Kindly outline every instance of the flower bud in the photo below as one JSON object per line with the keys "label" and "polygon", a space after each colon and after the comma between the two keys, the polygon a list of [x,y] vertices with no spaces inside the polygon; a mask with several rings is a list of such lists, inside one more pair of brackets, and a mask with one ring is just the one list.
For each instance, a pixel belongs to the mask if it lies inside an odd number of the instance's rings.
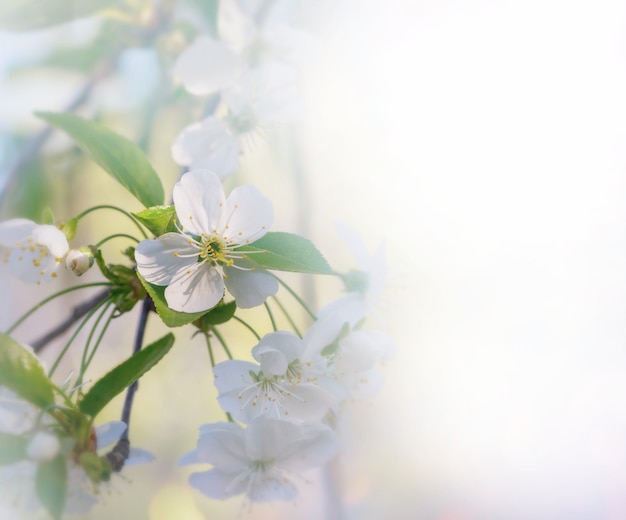
{"label": "flower bud", "polygon": [[68,252],[65,258],[65,267],[77,276],[80,276],[90,269],[94,262],[93,254],[88,246],[84,246],[79,249],[73,249]]}
{"label": "flower bud", "polygon": [[28,458],[37,462],[43,462],[48,461],[55,457],[59,451],[60,447],[60,441],[54,434],[44,431],[37,431],[31,438],[27,446],[26,453]]}

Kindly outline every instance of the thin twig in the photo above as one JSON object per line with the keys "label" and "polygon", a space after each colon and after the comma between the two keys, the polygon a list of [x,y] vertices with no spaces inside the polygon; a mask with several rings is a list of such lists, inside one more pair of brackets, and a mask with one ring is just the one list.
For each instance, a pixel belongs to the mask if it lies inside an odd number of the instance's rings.
{"label": "thin twig", "polygon": [[[142,303],[139,320],[136,331],[132,355],[136,354],[142,348],[149,312],[154,309],[152,301],[150,298],[145,298]],[[127,428],[121,438],[128,438],[129,424],[134,396],[138,387],[138,382],[137,380],[128,387],[122,413],[121,419],[127,426]]]}
{"label": "thin twig", "polygon": [[51,341],[61,335],[71,327],[76,322],[88,313],[92,309],[111,295],[108,288],[98,293],[88,300],[74,307],[71,315],[49,332],[39,339],[30,343],[30,344],[36,354],[38,352],[42,349]]}
{"label": "thin twig", "polygon": [[[127,389],[121,419],[126,425],[126,429],[112,450],[107,453],[103,456],[110,464],[113,471],[118,472],[123,468],[125,462],[128,458],[130,453],[129,428],[130,419],[134,397],[138,387],[138,380],[135,380]],[[145,298],[142,303],[139,320],[136,331],[133,348],[133,355],[141,350],[144,338],[149,312],[155,309],[151,298]]]}

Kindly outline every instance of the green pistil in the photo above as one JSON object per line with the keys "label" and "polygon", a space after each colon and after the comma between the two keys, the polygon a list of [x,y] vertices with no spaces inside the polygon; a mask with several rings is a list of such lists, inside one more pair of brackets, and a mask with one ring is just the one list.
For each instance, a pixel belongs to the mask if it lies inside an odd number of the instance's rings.
{"label": "green pistil", "polygon": [[274,465],[275,461],[273,459],[270,459],[266,460],[256,460],[251,462],[251,468],[256,471],[265,473],[266,472]]}
{"label": "green pistil", "polygon": [[301,377],[302,365],[298,358],[291,363],[289,365],[286,372],[286,378],[293,384],[299,381]]}
{"label": "green pistil", "polygon": [[199,237],[204,247],[199,256],[199,261],[207,261],[213,265],[230,266],[235,262],[227,256],[230,251],[224,239],[218,236],[212,236],[210,237]]}

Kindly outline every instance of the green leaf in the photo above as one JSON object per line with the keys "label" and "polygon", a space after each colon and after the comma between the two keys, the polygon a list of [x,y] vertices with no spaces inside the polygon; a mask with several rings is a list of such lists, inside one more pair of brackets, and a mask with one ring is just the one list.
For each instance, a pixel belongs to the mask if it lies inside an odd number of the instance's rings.
{"label": "green leaf", "polygon": [[153,168],[142,150],[134,143],[96,122],[87,120],[73,114],[63,113],[35,112],[37,116],[68,133],[92,158],[97,163],[141,202],[147,207],[161,205],[164,201],[164,191],[158,175]]}
{"label": "green leaf", "polygon": [[232,302],[219,304],[205,314],[194,323],[197,327],[206,332],[210,326],[222,324],[230,320],[236,311],[237,307],[235,301],[230,301]]}
{"label": "green leaf", "polygon": [[65,457],[61,452],[55,458],[47,462],[40,463],[37,470],[35,486],[38,498],[42,504],[49,512],[55,520],[61,520],[65,503],[67,487],[67,467]]}
{"label": "green leaf", "polygon": [[157,237],[167,232],[175,232],[176,230],[175,224],[176,220],[176,214],[174,206],[159,205],[147,208],[137,213],[132,213],[132,215]]}
{"label": "green leaf", "polygon": [[120,3],[120,0],[44,0],[3,0],[0,10],[0,30],[23,31],[43,28],[71,21],[75,19],[91,15]]}
{"label": "green leaf", "polygon": [[179,327],[193,322],[208,312],[209,310],[193,313],[188,313],[175,311],[169,308],[164,297],[166,286],[157,286],[148,282],[137,273],[139,279],[154,303],[157,312],[167,327]]}
{"label": "green leaf", "polygon": [[168,334],[141,350],[113,369],[95,383],[79,403],[79,408],[82,412],[94,417],[116,396],[155,366],[170,349],[174,343],[174,337],[172,333]]}
{"label": "green leaf", "polygon": [[252,253],[247,257],[265,269],[315,274],[335,274],[326,260],[312,242],[302,236],[284,232],[269,232],[261,238],[248,246],[242,247],[237,250]]}
{"label": "green leaf", "polygon": [[41,408],[46,408],[54,403],[54,386],[45,373],[37,358],[29,351],[10,337],[4,334],[0,334],[0,385],[6,386],[31,403]]}
{"label": "green leaf", "polygon": [[21,460],[26,458],[26,453],[27,439],[21,436],[10,434],[11,433],[0,432],[0,466],[13,464]]}

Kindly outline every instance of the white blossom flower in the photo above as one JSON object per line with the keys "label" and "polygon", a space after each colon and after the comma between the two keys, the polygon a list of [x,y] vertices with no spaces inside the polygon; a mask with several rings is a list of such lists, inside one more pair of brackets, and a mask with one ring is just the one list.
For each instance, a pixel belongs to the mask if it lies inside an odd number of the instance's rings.
{"label": "white blossom flower", "polygon": [[69,250],[65,258],[65,267],[77,276],[80,276],[89,270],[94,265],[94,256],[89,247],[85,246],[78,249],[73,249]]}
{"label": "white blossom flower", "polygon": [[173,142],[171,150],[174,161],[181,166],[187,166],[191,169],[206,169],[215,173],[222,179],[235,171],[239,164],[240,157],[254,137],[263,132],[267,124],[288,121],[293,119],[301,114],[301,106],[297,86],[297,80],[294,69],[277,63],[269,63],[258,68],[252,69],[243,74],[237,81],[222,91],[222,100],[228,111],[223,117],[211,116],[184,127]]}
{"label": "white blossom flower", "polygon": [[246,423],[260,415],[266,414],[270,417],[292,421],[313,421],[321,419],[332,406],[335,398],[318,377],[307,377],[307,368],[300,360],[304,346],[303,341],[294,334],[285,330],[266,334],[252,350],[252,355],[260,364],[239,360],[228,360],[217,364],[214,368],[215,384],[219,391],[218,400],[223,409],[231,414],[236,419]]}
{"label": "white blossom flower", "polygon": [[199,122],[186,126],[179,134],[172,145],[172,156],[175,162],[182,166],[188,166],[191,170],[200,169],[206,169],[215,173],[222,179],[234,172],[239,163],[240,148],[238,136],[231,131],[226,121],[214,116],[210,116]]}
{"label": "white blossom flower", "polygon": [[185,88],[189,92],[196,95],[207,95],[217,92],[233,83],[236,78],[245,70],[244,64],[239,56],[231,50],[227,44],[213,39],[207,36],[200,36],[178,56],[173,68],[173,75]]}
{"label": "white blossom flower", "polygon": [[388,282],[385,252],[385,244],[383,240],[372,254],[361,236],[352,228],[343,221],[335,221],[335,227],[343,242],[351,251],[358,269],[348,272],[343,278],[348,293],[344,297],[332,302],[319,312],[320,317],[327,313],[334,313],[336,306],[349,304],[350,301],[362,301],[365,306],[365,311],[380,325],[386,325],[382,312],[385,302],[385,291]]}
{"label": "white blossom flower", "polygon": [[67,239],[63,232],[52,225],[40,225],[27,219],[17,218],[0,223],[0,247],[5,248],[4,262],[8,264],[10,272],[19,279],[27,283],[33,283],[48,282],[57,277],[57,271],[69,248]]}
{"label": "white blossom flower", "polygon": [[[331,303],[332,312],[325,312],[305,333],[303,340],[305,346],[302,355],[302,361],[307,367],[309,377],[317,377],[321,380],[331,379],[337,382],[343,390],[340,401],[344,402],[348,399],[363,399],[373,396],[379,389],[382,383],[382,375],[377,366],[394,355],[396,348],[395,342],[389,334],[378,330],[358,329],[359,324],[363,321],[365,308],[362,301],[351,299],[341,299],[338,304]],[[340,395],[340,391],[335,391],[336,395]]]}
{"label": "white blossom flower", "polygon": [[228,107],[228,117],[231,129],[239,134],[244,134],[269,123],[287,122],[294,119],[302,114],[302,103],[299,95],[297,74],[295,68],[276,62],[270,62],[246,72],[235,82],[222,92],[222,99]]}
{"label": "white blossom flower", "polygon": [[180,312],[200,312],[214,307],[223,297],[225,288],[233,295],[239,307],[250,308],[261,304],[278,290],[278,283],[274,277],[262,269],[258,269],[238,248],[249,244],[263,236],[273,221],[273,209],[270,201],[262,195],[256,187],[249,185],[236,187],[226,199],[219,177],[215,174],[206,170],[195,170],[184,174],[174,188],[173,199],[180,227],[178,232],[167,233],[154,240],[144,240],[138,244],[135,253],[137,268],[142,277],[152,284],[166,287],[165,298],[169,307]]}
{"label": "white blossom flower", "polygon": [[192,473],[189,480],[192,486],[211,498],[223,499],[244,493],[251,502],[266,502],[276,500],[291,500],[297,496],[298,490],[290,478],[310,469],[323,466],[336,454],[338,447],[337,435],[328,427],[321,424],[297,424],[261,416],[252,420],[245,430],[233,423],[222,422],[201,426],[197,448],[182,457],[179,464],[210,464],[214,467],[206,472]]}
{"label": "white blossom flower", "polygon": [[[35,515],[43,510],[43,506],[40,502],[35,485],[38,463],[47,460],[47,456],[51,455],[50,448],[54,447],[49,438],[38,437],[44,433],[40,432],[35,434],[28,446],[27,450],[31,449],[33,440],[39,444],[34,456],[11,465],[0,467],[0,503],[10,504],[13,509],[21,514]],[[72,457],[68,457],[67,464],[67,486],[64,510],[64,514],[68,515],[83,514],[89,511],[97,501],[96,495],[99,491],[98,487],[109,486],[105,481],[96,486],[85,471]],[[126,424],[120,421],[114,421],[98,426],[95,430],[95,437],[97,441],[97,449],[105,448],[118,440],[126,428]],[[144,449],[130,447],[130,455],[124,466],[150,461],[154,459],[154,455]],[[44,436],[48,437],[54,434],[46,431]]]}
{"label": "white blossom flower", "polygon": [[218,17],[218,27],[221,40],[227,42],[231,49],[244,58],[249,67],[255,67],[270,61],[279,62],[299,66],[309,63],[321,55],[321,47],[319,42],[310,34],[295,28],[288,21],[266,18],[259,25],[255,19],[259,11],[263,9],[263,5],[245,5],[241,2],[221,2]]}

